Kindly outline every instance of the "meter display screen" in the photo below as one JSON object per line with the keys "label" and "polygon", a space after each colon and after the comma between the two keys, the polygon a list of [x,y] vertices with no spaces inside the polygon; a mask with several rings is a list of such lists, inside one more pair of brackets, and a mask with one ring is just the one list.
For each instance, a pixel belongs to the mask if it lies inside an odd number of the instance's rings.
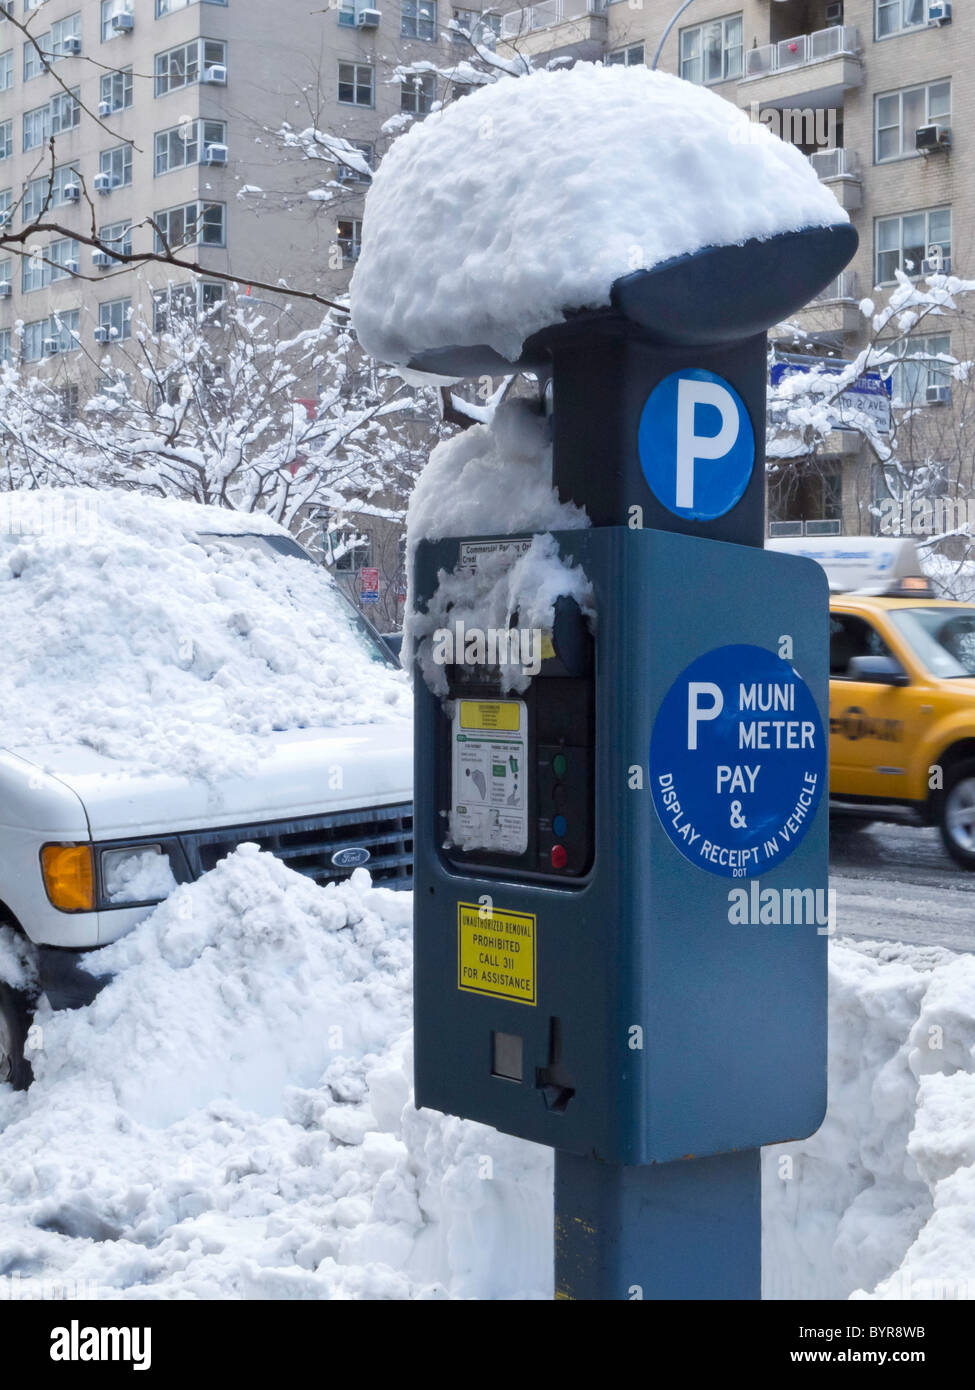
{"label": "meter display screen", "polygon": [[451,776],[452,786],[451,839],[461,849],[520,855],[528,848],[528,804],[526,780],[527,762],[527,706],[523,700],[458,699],[454,707],[451,730]]}

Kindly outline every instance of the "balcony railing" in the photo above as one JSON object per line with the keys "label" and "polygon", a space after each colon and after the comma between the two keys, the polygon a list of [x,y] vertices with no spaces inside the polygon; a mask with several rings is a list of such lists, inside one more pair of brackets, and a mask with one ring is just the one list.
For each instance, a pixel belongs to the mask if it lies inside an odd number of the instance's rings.
{"label": "balcony railing", "polygon": [[607,0],[541,0],[538,4],[509,12],[501,16],[501,39],[510,41],[529,33],[553,27],[566,21],[589,15],[601,14],[605,11]]}
{"label": "balcony railing", "polygon": [[855,151],[840,147],[838,148],[821,150],[809,155],[809,160],[820,181],[844,176],[859,177],[859,164]]}
{"label": "balcony railing", "polygon": [[852,26],[837,26],[746,50],[743,80],[748,80],[820,62],[841,55],[854,56],[860,48],[858,30]]}
{"label": "balcony railing", "polygon": [[845,270],[819,292],[812,302],[818,304],[843,301],[856,302],[856,276],[854,271]]}

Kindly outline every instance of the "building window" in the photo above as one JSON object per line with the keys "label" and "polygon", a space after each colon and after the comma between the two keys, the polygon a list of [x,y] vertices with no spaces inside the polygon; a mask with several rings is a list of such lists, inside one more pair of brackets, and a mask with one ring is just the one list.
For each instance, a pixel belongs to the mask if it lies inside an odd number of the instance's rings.
{"label": "building window", "polygon": [[951,241],[951,208],[943,208],[878,219],[875,224],[875,279],[878,284],[894,283],[898,269],[915,278],[922,274],[922,262],[926,259],[939,259],[946,263],[950,257]]}
{"label": "building window", "polygon": [[609,65],[640,66],[645,65],[645,47],[643,43],[638,43],[616,51],[610,54],[607,61]]}
{"label": "building window", "polygon": [[401,36],[414,39],[431,40],[436,39],[436,0],[401,0]]}
{"label": "building window", "polygon": [[338,64],[338,103],[372,108],[374,102],[374,71],[371,65],[343,62]]}
{"label": "building window", "polygon": [[[156,0],[155,13],[157,19],[199,2],[197,0]],[[204,0],[205,3],[227,5],[227,0]]]}
{"label": "building window", "polygon": [[70,277],[80,269],[78,242],[72,238],[63,238],[38,251],[25,257],[22,263],[22,291],[26,293]]}
{"label": "building window", "polygon": [[80,402],[80,386],[76,383],[69,383],[58,388],[58,408],[59,418],[63,423],[67,423],[77,418]]}
{"label": "building window", "polygon": [[156,224],[155,247],[156,252],[168,252],[189,245],[225,246],[225,204],[193,202],[179,207],[159,211],[153,216]]}
{"label": "building window", "polygon": [[153,332],[167,332],[175,319],[191,320],[196,318],[198,300],[195,286],[191,284],[170,286],[153,294]]}
{"label": "building window", "polygon": [[355,17],[356,13],[355,0],[339,0],[338,13],[338,22],[340,26],[347,27],[355,27]]}
{"label": "building window", "polygon": [[210,144],[226,144],[226,126],[224,122],[194,120],[157,133],[154,138],[154,171],[156,176],[199,163],[202,154]]}
{"label": "building window", "polygon": [[0,285],[4,284],[8,286],[12,284],[12,258],[7,258],[0,261]]}
{"label": "building window", "polygon": [[[336,168],[337,182],[348,184],[362,184],[371,182],[370,175],[349,165],[339,162]],[[375,155],[374,145],[368,142],[356,141],[348,141],[351,145],[361,153],[370,170],[373,168]]]}
{"label": "building window", "polygon": [[68,92],[60,92],[53,97],[50,104],[50,128],[52,134],[62,133],[78,127],[80,123],[81,108],[79,98],[80,88],[75,88]]}
{"label": "building window", "polygon": [[23,148],[24,152],[42,145],[48,139],[51,129],[51,103],[46,103],[23,114]]}
{"label": "building window", "polygon": [[11,119],[0,123],[0,161],[9,158],[13,152],[13,124]]}
{"label": "building window", "polygon": [[7,90],[13,86],[13,50],[12,49],[0,54],[0,91]]}
{"label": "building window", "polygon": [[132,181],[132,147],[126,143],[101,152],[100,157],[100,173],[109,175],[112,180],[112,187],[116,188],[130,185]]}
{"label": "building window", "polygon": [[[895,366],[892,372],[892,395],[906,407],[926,403],[926,390],[928,386],[950,385],[952,378],[950,366],[939,367],[932,363],[921,361],[906,361]],[[941,355],[950,355],[950,334],[903,338],[897,348],[899,355],[908,356],[919,355],[929,357]]]}
{"label": "building window", "polygon": [[740,77],[742,69],[742,15],[738,14],[680,31],[680,74],[684,79],[700,84],[711,84]]}
{"label": "building window", "polygon": [[29,362],[38,361],[54,352],[67,352],[79,349],[79,332],[80,310],[63,311],[46,319],[23,325],[22,350],[24,361]]}
{"label": "building window", "polygon": [[100,80],[100,102],[109,106],[112,112],[131,107],[133,100],[133,77],[132,68],[103,74]]}
{"label": "building window", "polygon": [[[99,240],[103,249],[110,254],[116,251],[123,255],[131,255],[132,251],[131,228],[131,220],[127,220],[104,225],[99,229]],[[122,261],[113,260],[113,264],[122,265]]]}
{"label": "building window", "polygon": [[107,302],[102,302],[99,306],[99,327],[108,329],[111,341],[121,341],[131,337],[131,323],[132,307],[130,298],[123,298]]}
{"label": "building window", "polygon": [[918,155],[915,145],[915,131],[921,126],[938,123],[947,124],[950,119],[950,80],[933,83],[875,96],[875,161],[879,162]]}
{"label": "building window", "polygon": [[76,199],[69,199],[65,191],[68,187],[79,187],[78,168],[76,164],[62,165],[55,169],[53,178],[45,174],[30,181],[25,187],[21,210],[24,223],[29,223],[42,215],[48,208],[61,206]]}
{"label": "building window", "polygon": [[370,565],[372,552],[371,538],[350,522],[335,527],[327,532],[327,557],[330,565],[335,572],[352,573]]}
{"label": "building window", "polygon": [[0,363],[6,365],[11,363],[13,359],[12,348],[12,335],[10,329],[0,330]]}
{"label": "building window", "polygon": [[212,67],[226,66],[226,44],[219,41],[199,39],[155,55],[155,93],[157,97],[196,83],[200,81],[201,73]]}
{"label": "building window", "polygon": [[115,16],[125,14],[132,15],[134,10],[134,0],[101,0],[101,40],[105,42],[124,35],[126,31],[116,29],[112,23]]}
{"label": "building window", "polygon": [[361,247],[361,233],[362,221],[357,219],[342,219],[337,222],[337,243],[341,251],[343,265],[352,265],[358,258]]}
{"label": "building window", "polygon": [[403,80],[401,86],[401,110],[416,115],[424,115],[429,112],[436,97],[436,75],[431,73],[409,74]]}
{"label": "building window", "polygon": [[451,42],[468,43],[468,34],[474,42],[493,49],[500,34],[501,16],[492,14],[483,15],[477,10],[453,9],[452,18],[457,27],[450,30]]}
{"label": "building window", "polygon": [[927,0],[876,0],[876,37],[880,39],[891,35],[926,26],[927,16]]}
{"label": "building window", "polygon": [[48,70],[51,53],[51,35],[49,31],[24,42],[23,47],[23,80],[27,82],[37,77]]}
{"label": "building window", "polygon": [[81,39],[81,15],[79,11],[67,17],[52,23],[50,37],[50,62],[56,62],[66,56],[76,56],[70,51],[74,46],[72,41]]}

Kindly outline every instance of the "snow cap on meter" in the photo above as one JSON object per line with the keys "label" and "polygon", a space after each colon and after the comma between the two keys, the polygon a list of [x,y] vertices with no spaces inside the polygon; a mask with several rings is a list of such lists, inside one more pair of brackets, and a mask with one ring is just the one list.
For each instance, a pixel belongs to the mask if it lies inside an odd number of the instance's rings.
{"label": "snow cap on meter", "polygon": [[381,360],[456,377],[544,360],[552,336],[585,316],[619,316],[636,324],[645,338],[676,346],[731,341],[761,332],[809,301],[849,261],[858,241],[847,215],[801,152],[706,88],[647,68],[584,64],[500,79],[418,122],[387,152],[366,199],[361,251],[351,285],[352,320],[364,349]]}

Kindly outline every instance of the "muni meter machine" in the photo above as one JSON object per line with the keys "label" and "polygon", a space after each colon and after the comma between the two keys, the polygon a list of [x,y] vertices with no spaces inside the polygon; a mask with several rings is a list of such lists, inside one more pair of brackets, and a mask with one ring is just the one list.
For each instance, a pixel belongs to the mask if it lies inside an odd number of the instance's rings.
{"label": "muni meter machine", "polygon": [[[811,299],[852,257],[857,234],[845,223],[705,250],[616,280],[607,309],[574,313],[528,340],[514,365],[485,347],[424,350],[409,365],[455,377],[525,368],[550,381],[554,484],[561,498],[586,508],[592,526],[554,535],[560,555],[589,580],[594,616],[566,594],[542,640],[540,667],[524,690],[506,689],[499,664],[449,666],[446,699],[432,694],[417,671],[415,814],[415,1100],[556,1148],[556,1291],[562,1297],[758,1297],[759,1283],[759,1146],[807,1136],[822,1122],[826,1100],[827,681],[828,589],[819,565],[763,549],[766,329]],[[442,576],[474,571],[485,551],[517,558],[531,538],[515,529],[509,535],[457,536],[418,545],[411,588],[420,612],[433,602]]]}

